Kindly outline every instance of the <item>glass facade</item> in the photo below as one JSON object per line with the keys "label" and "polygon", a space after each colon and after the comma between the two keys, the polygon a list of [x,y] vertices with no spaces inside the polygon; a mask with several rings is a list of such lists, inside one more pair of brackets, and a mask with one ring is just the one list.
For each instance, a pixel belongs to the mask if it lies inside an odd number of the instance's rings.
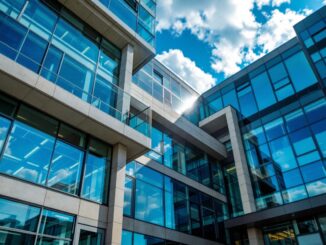
{"label": "glass facade", "polygon": [[44,3],[39,0],[25,1],[14,1],[0,0],[0,32],[4,34],[0,38],[0,53],[8,57],[59,86],[102,111],[126,123],[145,135],[149,135],[149,124],[145,130],[140,130],[137,124],[129,124],[128,116],[122,112],[122,100],[130,99],[130,95],[126,93],[118,86],[121,55],[121,51],[86,24],[75,17],[57,2],[50,2]]}
{"label": "glass facade", "polygon": [[153,122],[152,127],[152,132],[151,136],[152,144],[151,146],[152,150],[145,155],[150,158],[161,164],[162,164],[194,180],[223,194],[225,193],[223,174],[221,165],[218,161],[202,151],[178,138],[176,135],[169,132],[157,123]]}
{"label": "glass facade", "polygon": [[324,244],[325,242],[324,230],[325,224],[325,214],[319,214],[321,215],[301,218],[298,218],[294,220],[289,220],[288,222],[267,226],[263,227],[264,241],[266,245],[279,244],[297,244],[301,245],[308,244]]}
{"label": "glass facade", "polygon": [[[1,134],[2,156],[0,162],[0,172],[4,174],[8,175],[41,185],[47,186],[73,195],[77,195],[89,200],[100,203],[106,203],[107,201],[110,165],[111,161],[111,147],[98,140],[91,137],[55,119],[33,109],[23,104],[16,102],[16,106],[12,107],[14,111],[4,114],[0,114],[3,129]],[[15,102],[4,96],[0,96],[0,107],[7,107],[6,101]]]}
{"label": "glass facade", "polygon": [[226,204],[219,201],[212,197],[202,193],[184,184],[140,164],[136,162],[130,162],[126,167],[125,197],[124,208],[124,215],[140,220],[190,234],[212,240],[221,241],[225,241],[225,232],[223,222],[228,216]]}
{"label": "glass facade", "polygon": [[148,43],[153,46],[155,45],[155,27],[156,5],[156,0],[143,0],[139,1],[133,0],[99,0],[103,5],[110,10],[118,17],[128,26],[140,36]]}
{"label": "glass facade", "polygon": [[0,198],[0,238],[1,244],[11,245],[24,244],[28,245],[37,244],[72,244],[73,234],[74,229],[75,217],[64,213],[28,205],[11,200]]}
{"label": "glass facade", "polygon": [[196,92],[179,82],[178,79],[167,72],[155,60],[148,63],[140,70],[133,76],[132,82],[135,84],[154,98],[165,105],[171,108],[176,112],[180,114],[191,108],[192,105],[198,96]]}

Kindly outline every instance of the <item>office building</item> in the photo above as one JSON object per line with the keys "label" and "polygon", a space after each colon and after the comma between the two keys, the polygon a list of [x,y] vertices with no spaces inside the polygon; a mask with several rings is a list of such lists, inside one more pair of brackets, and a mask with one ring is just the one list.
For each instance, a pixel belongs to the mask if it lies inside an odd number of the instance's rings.
{"label": "office building", "polygon": [[326,244],[326,89],[326,6],[295,25],[296,37],[201,95],[175,73],[155,59],[155,30],[156,0],[0,0],[0,244],[99,244],[197,244]]}

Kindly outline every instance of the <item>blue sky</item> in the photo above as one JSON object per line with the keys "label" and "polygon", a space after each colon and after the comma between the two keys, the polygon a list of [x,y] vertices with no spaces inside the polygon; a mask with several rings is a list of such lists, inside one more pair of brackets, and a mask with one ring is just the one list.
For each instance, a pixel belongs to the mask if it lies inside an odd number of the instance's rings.
{"label": "blue sky", "polygon": [[260,57],[274,49],[294,36],[293,25],[314,11],[326,4],[326,0],[200,0],[158,0],[157,13],[157,39],[156,44],[157,58],[167,65],[193,86],[197,91],[202,92],[231,75]]}

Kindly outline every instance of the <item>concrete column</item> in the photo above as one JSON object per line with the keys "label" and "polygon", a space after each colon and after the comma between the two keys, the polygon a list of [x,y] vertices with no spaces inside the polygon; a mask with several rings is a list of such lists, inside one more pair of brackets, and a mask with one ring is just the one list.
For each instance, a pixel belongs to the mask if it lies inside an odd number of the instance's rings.
{"label": "concrete column", "polygon": [[132,78],[133,69],[133,65],[134,51],[133,47],[129,44],[128,44],[123,48],[122,52],[120,68],[119,82],[119,86],[125,93],[121,94],[122,98],[119,102],[118,109],[121,110],[123,116],[124,115],[128,112],[129,112],[130,106],[130,94]]}
{"label": "concrete column", "polygon": [[116,144],[113,149],[112,161],[110,181],[109,203],[108,208],[108,225],[106,235],[106,245],[113,244],[117,245],[121,244],[121,243],[123,216],[124,193],[125,175],[125,169],[127,157],[127,151],[126,147],[120,144]]}
{"label": "concrete column", "polygon": [[252,228],[248,228],[247,231],[249,243],[251,245],[264,245],[263,233],[262,232],[260,229],[253,227]]}
{"label": "concrete column", "polygon": [[256,211],[255,201],[252,188],[250,176],[245,153],[243,146],[241,134],[240,129],[238,123],[238,118],[235,110],[228,106],[226,115],[227,123],[230,136],[230,139],[233,151],[234,158],[237,175],[244,212],[246,214]]}

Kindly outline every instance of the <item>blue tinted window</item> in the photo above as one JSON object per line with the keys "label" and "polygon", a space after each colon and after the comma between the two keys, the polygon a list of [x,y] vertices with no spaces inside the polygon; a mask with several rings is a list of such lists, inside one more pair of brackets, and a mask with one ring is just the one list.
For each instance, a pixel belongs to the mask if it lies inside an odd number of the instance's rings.
{"label": "blue tinted window", "polygon": [[126,177],[125,181],[124,196],[124,205],[123,214],[129,216],[133,215],[132,214],[133,191],[133,187],[134,183],[132,178]]}
{"label": "blue tinted window", "polygon": [[162,189],[156,187],[141,181],[137,180],[136,182],[135,205],[135,218],[146,221],[151,223],[160,225],[164,225],[163,194]]}
{"label": "blue tinted window", "polygon": [[290,132],[300,128],[306,125],[307,124],[306,119],[302,110],[303,109],[299,109],[286,115],[285,116],[284,118],[286,122],[287,130]]}
{"label": "blue tinted window", "polygon": [[14,60],[20,47],[21,46],[27,31],[27,29],[23,27],[9,17],[5,17],[1,12],[0,15],[0,34],[1,32],[0,39],[0,52],[8,57]]}
{"label": "blue tinted window", "polygon": [[287,73],[286,71],[283,63],[280,63],[276,65],[268,70],[269,73],[272,81],[274,84],[284,78],[287,77]]}
{"label": "blue tinted window", "polygon": [[[131,8],[125,1],[117,0],[112,0],[109,6],[113,13],[119,17],[122,20],[131,28],[134,30],[136,30],[137,22],[137,18],[134,12]],[[101,2],[105,2],[105,0],[101,0]]]}
{"label": "blue tinted window", "polygon": [[321,161],[301,167],[301,171],[305,182],[309,182],[322,178],[326,177],[326,171],[325,167]]}
{"label": "blue tinted window", "polygon": [[89,70],[85,67],[77,62],[73,59],[66,55],[63,61],[62,66],[60,72],[60,77],[58,80],[57,84],[66,90],[72,93],[85,101],[89,101],[90,97],[89,93],[90,93],[93,86],[93,79],[94,73]]}
{"label": "blue tinted window", "polygon": [[251,82],[255,95],[258,107],[261,110],[266,108],[269,106],[273,105],[276,101],[273,91],[273,90],[266,72],[264,72],[251,80]]}
{"label": "blue tinted window", "polygon": [[292,150],[291,146],[287,137],[285,136],[271,142],[270,143],[270,148],[273,159],[274,160],[276,165],[281,168],[282,172],[296,167],[297,166],[293,151]]}
{"label": "blue tinted window", "polygon": [[64,213],[44,209],[42,213],[41,223],[40,224],[39,233],[46,235],[54,236],[58,238],[72,239],[70,238],[72,238],[74,223],[74,217],[70,215],[62,214]]}
{"label": "blue tinted window", "polygon": [[60,141],[57,141],[52,159],[51,166],[49,173],[48,182],[48,186],[72,194],[77,194],[79,189],[80,181],[81,170],[83,158],[83,152],[72,146],[67,144]]}
{"label": "blue tinted window", "polygon": [[238,90],[238,95],[241,112],[245,117],[251,116],[253,114],[257,112],[257,109],[253,94],[250,86],[249,86],[239,91]]}
{"label": "blue tinted window", "polygon": [[[288,84],[284,86],[279,89],[275,92],[278,100],[280,101],[294,94],[294,92],[293,88],[291,84]],[[288,79],[287,80],[288,82]]]}
{"label": "blue tinted window", "polygon": [[304,110],[309,121],[312,122],[318,121],[326,116],[326,100],[324,99],[320,99],[322,100],[319,100],[306,106],[305,106]]}
{"label": "blue tinted window", "polygon": [[134,234],[134,244],[141,245],[147,245],[164,244],[164,240],[157,238],[141,234],[135,233]]}
{"label": "blue tinted window", "polygon": [[137,168],[136,177],[137,179],[142,180],[152,185],[154,185],[161,188],[163,187],[163,175],[149,168],[139,164],[137,164]]}
{"label": "blue tinted window", "polygon": [[47,173],[47,169],[49,165],[54,145],[54,138],[36,129],[19,122],[17,120],[14,124],[10,134],[8,142],[5,149],[3,158],[0,162],[0,171],[7,174],[40,184],[45,184]]}
{"label": "blue tinted window", "polygon": [[296,154],[297,155],[301,155],[311,151],[315,149],[316,147],[313,140],[309,130],[308,128],[304,128],[304,129],[299,130],[291,134],[290,135],[290,139],[291,141]]}
{"label": "blue tinted window", "polygon": [[234,107],[235,109],[239,110],[239,107],[237,99],[236,93],[234,89],[232,89],[232,90],[228,92],[223,95],[223,100],[224,106],[226,106],[230,105]]}
{"label": "blue tinted window", "polygon": [[306,192],[306,190],[304,186],[299,186],[291,189],[288,189],[282,192],[282,196],[283,196],[284,203],[288,203],[293,202],[307,198],[308,196]]}
{"label": "blue tinted window", "polygon": [[303,183],[300,172],[298,169],[296,169],[283,173],[283,177],[282,174],[279,179],[280,185],[281,186],[285,186],[283,187],[287,189],[298,185],[299,185]]}
{"label": "blue tinted window", "polygon": [[20,18],[20,22],[31,30],[36,33],[43,38],[47,40],[49,40],[51,36],[55,26],[57,19],[57,15],[51,10],[39,1],[37,0],[29,0],[29,2],[25,11],[21,19]]}
{"label": "blue tinted window", "polygon": [[124,230],[122,232],[122,239],[121,244],[124,245],[130,245],[134,244],[132,243],[133,241],[132,242],[133,237],[132,239],[133,235],[132,232]]}
{"label": "blue tinted window", "polygon": [[10,16],[14,18],[17,18],[24,5],[26,0],[4,0],[0,1],[0,11],[3,11],[5,14]]}
{"label": "blue tinted window", "polygon": [[38,73],[47,45],[47,42],[31,32],[30,31],[23,45],[20,53],[18,57],[17,58],[17,62],[37,73]]}
{"label": "blue tinted window", "polygon": [[312,129],[318,144],[321,152],[324,158],[325,156],[326,158],[326,120],[324,120],[320,122],[313,125],[312,124]]}
{"label": "blue tinted window", "polygon": [[59,71],[60,62],[61,62],[63,54],[63,52],[51,45],[48,50],[47,54],[43,63],[43,69],[42,67],[41,75],[48,80],[55,82],[57,78],[57,75]]}
{"label": "blue tinted window", "polygon": [[286,60],[285,61],[286,66],[288,70],[293,83],[295,88],[297,92],[302,90],[307,87],[317,82],[317,80],[303,52],[299,52]]}
{"label": "blue tinted window", "polygon": [[[102,152],[105,154],[96,154],[97,152],[88,153],[86,158],[83,182],[82,197],[92,200],[96,202],[102,203],[106,202],[106,200],[108,189],[108,185],[109,185],[108,181],[109,165],[109,161],[107,158],[107,152]],[[105,145],[103,148],[105,149]]]}
{"label": "blue tinted window", "polygon": [[[13,228],[25,230],[33,232],[36,232],[39,217],[40,213],[40,209],[38,208],[8,200],[0,198],[0,226],[8,227]],[[3,243],[6,244],[8,243]]]}
{"label": "blue tinted window", "polygon": [[35,243],[35,235],[31,235],[15,232],[3,230],[0,230],[0,235],[2,244],[11,245],[23,244],[26,245],[34,245]]}
{"label": "blue tinted window", "polygon": [[285,134],[286,132],[284,123],[282,118],[279,118],[269,123],[265,124],[264,128],[265,128],[266,135],[268,140],[272,140],[281,136]]}
{"label": "blue tinted window", "polygon": [[10,125],[11,124],[10,120],[7,119],[0,116],[0,153],[2,150],[2,148],[7,136]]}
{"label": "blue tinted window", "polygon": [[325,179],[319,180],[315,182],[307,184],[306,187],[309,194],[309,196],[314,196],[319,195],[325,193],[326,193],[326,177]]}

